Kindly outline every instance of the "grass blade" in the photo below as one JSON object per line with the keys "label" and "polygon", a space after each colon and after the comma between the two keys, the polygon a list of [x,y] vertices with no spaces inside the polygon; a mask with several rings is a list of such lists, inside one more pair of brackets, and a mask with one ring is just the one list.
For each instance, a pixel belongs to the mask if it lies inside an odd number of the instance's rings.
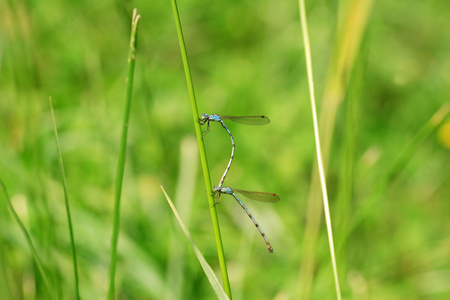
{"label": "grass blade", "polygon": [[50,281],[45,271],[41,260],[35,248],[30,235],[27,230],[25,226],[19,217],[12,204],[8,193],[5,184],[0,177],[0,185],[2,189],[6,199],[8,207],[13,216],[13,217],[23,233],[34,259],[37,267],[41,275],[43,280],[46,287],[53,299],[58,299],[57,294],[56,296],[55,288],[50,285]]}
{"label": "grass blade", "polygon": [[78,272],[76,251],[74,237],[73,229],[70,210],[66,180],[64,168],[61,151],[57,129],[55,116],[52,103],[51,97],[49,97],[50,106],[54,132],[59,165],[61,173],[65,200],[65,205],[67,216],[69,232],[71,247],[72,251],[74,278],[75,289],[76,295],[76,299],[80,299],[79,291]]}
{"label": "grass blade", "polygon": [[326,185],[325,170],[323,164],[322,158],[318,124],[315,99],[312,64],[309,39],[306,16],[304,0],[299,0],[301,25],[305,50],[305,56],[306,62],[310,96],[313,121],[314,127],[316,150],[318,167],[322,192],[325,217],[327,229],[330,252],[336,289],[337,299],[341,299],[340,287],[337,269],[332,230],[331,218],[329,210],[328,198]]}
{"label": "grass blade", "polygon": [[173,203],[162,186],[160,186],[165,196],[167,201],[171,208],[177,220],[190,243],[210,283],[218,298],[218,299],[225,300],[229,298],[225,292],[214,272],[205,259],[203,255],[196,245],[191,236],[188,230],[184,224]]}
{"label": "grass blade", "polygon": [[137,31],[140,18],[140,15],[137,15],[137,11],[135,8],[133,11],[131,31],[130,44],[128,59],[128,75],[126,79],[125,102],[122,130],[116,177],[115,188],[115,198],[113,224],[113,231],[111,241],[111,251],[109,277],[109,286],[108,299],[114,299],[115,291],[115,273],[116,267],[117,247],[120,224],[120,209],[121,195],[124,171],[125,164],[127,140],[129,119],[132,95],[132,89],[134,73],[134,69],[136,56],[136,49]]}
{"label": "grass blade", "polygon": [[180,19],[176,0],[171,0],[172,8],[176,26],[182,59],[189,93],[191,106],[195,129],[199,150],[203,173],[210,211],[218,255],[219,264],[221,270],[224,289],[231,300],[231,291],[223,246],[215,203],[210,176],[208,163],[199,120],[199,116],[190,69]]}
{"label": "grass blade", "polygon": [[[340,14],[332,58],[330,64],[327,78],[322,99],[322,109],[320,115],[320,132],[323,167],[326,174],[331,143],[335,124],[336,115],[339,105],[347,94],[348,82],[353,70],[353,66],[357,56],[367,24],[370,14],[373,0],[351,0],[342,2],[339,8]],[[319,231],[319,227],[321,222],[321,202],[316,200],[320,197],[320,179],[316,161],[315,161],[311,177],[310,192],[308,199],[307,218],[305,228],[303,256],[303,262],[300,272],[301,299],[311,299],[311,290],[313,277],[315,272],[317,245]]]}
{"label": "grass blade", "polygon": [[360,210],[357,211],[354,216],[350,227],[343,237],[339,244],[340,248],[352,232],[366,217],[377,203],[377,201],[381,195],[386,189],[388,185],[403,168],[423,141],[439,126],[450,113],[450,103],[448,102],[442,105],[433,115],[424,125],[412,139],[390,168],[389,168],[384,176],[381,176],[382,179],[378,182],[372,195]]}

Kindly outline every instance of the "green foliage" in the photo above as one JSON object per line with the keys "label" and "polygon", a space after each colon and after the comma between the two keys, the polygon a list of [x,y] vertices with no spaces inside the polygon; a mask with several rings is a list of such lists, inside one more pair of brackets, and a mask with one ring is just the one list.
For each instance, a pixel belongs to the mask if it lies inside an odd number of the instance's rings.
{"label": "green foliage", "polygon": [[[71,245],[48,99],[52,96],[66,176],[78,262],[81,299],[104,299],[108,291],[108,270],[114,199],[114,184],[119,147],[132,8],[137,7],[141,16],[121,208],[121,228],[117,254],[116,293],[118,299],[178,299],[212,299],[212,289],[188,242],[173,224],[173,216],[158,186],[166,186],[169,196],[177,192],[177,207],[197,245],[213,269],[218,270],[217,254],[204,184],[196,168],[182,168],[198,155],[195,147],[182,148],[182,142],[194,137],[194,128],[170,1],[114,2],[109,1],[0,1],[0,176],[8,190],[12,204],[29,233],[54,293],[68,299],[75,298]],[[450,210],[449,127],[447,118],[429,128],[429,121],[448,99],[449,38],[448,0],[413,2],[405,0],[373,3],[352,72],[341,76],[350,82],[336,113],[329,153],[327,180],[343,299],[447,299],[449,276],[448,217]],[[313,131],[297,4],[293,1],[248,1],[178,2],[199,112],[238,115],[265,114],[272,122],[263,128],[228,124],[236,142],[236,156],[226,182],[232,187],[277,193],[282,200],[275,204],[245,202],[263,228],[276,252],[270,255],[253,224],[235,202],[225,198],[217,208],[234,299],[295,298],[297,287],[303,282],[298,273],[307,260],[303,255],[308,197],[315,154]],[[0,195],[0,299],[34,299],[48,295],[45,283],[22,232]],[[318,109],[320,114],[329,107],[323,101],[339,40],[349,33],[341,28],[346,10],[330,2],[306,2]],[[322,217],[312,271],[311,299],[328,299],[336,297]],[[211,132],[204,138],[213,184],[221,177],[231,152],[228,134],[217,124],[211,124]],[[175,285],[169,269],[181,260],[178,280]],[[178,206],[193,194],[190,207]]]}

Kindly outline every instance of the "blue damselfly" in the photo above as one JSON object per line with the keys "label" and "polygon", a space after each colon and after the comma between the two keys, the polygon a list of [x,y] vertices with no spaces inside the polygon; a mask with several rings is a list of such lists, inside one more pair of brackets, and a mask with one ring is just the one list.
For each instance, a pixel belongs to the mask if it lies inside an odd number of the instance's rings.
{"label": "blue damselfly", "polygon": [[221,194],[227,194],[233,196],[240,205],[245,211],[252,221],[260,233],[264,240],[270,253],[273,253],[273,249],[270,244],[265,234],[260,226],[256,220],[247,208],[237,196],[236,193],[241,194],[250,199],[265,202],[277,202],[280,200],[279,196],[273,193],[257,192],[247,191],[238,189],[234,189],[227,187],[214,186],[214,194],[217,198],[219,204],[220,202]]}
{"label": "blue damselfly", "polygon": [[211,115],[204,113],[199,120],[201,125],[207,124],[207,129],[203,134],[209,133],[210,127],[210,121],[219,122],[222,126],[228,133],[230,137],[232,145],[232,150],[230,159],[225,171],[219,183],[218,187],[222,187],[224,181],[227,174],[229,170],[234,157],[235,149],[235,143],[232,134],[223,121],[224,120],[230,120],[237,123],[241,124],[252,125],[262,125],[270,123],[270,119],[265,116],[222,116],[215,114],[211,114]]}

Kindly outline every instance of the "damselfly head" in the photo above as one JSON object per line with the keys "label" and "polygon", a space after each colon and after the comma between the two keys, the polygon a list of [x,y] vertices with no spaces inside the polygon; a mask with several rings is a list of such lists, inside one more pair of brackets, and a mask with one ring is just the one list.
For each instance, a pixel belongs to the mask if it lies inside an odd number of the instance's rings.
{"label": "damselfly head", "polygon": [[205,113],[203,113],[201,119],[202,120],[204,121],[209,119],[209,115]]}
{"label": "damselfly head", "polygon": [[221,189],[222,188],[216,185],[213,187],[213,192],[214,194],[220,192]]}
{"label": "damselfly head", "polygon": [[212,194],[213,198],[217,200],[218,201],[214,204],[219,204],[221,202],[221,198],[220,187],[216,186],[214,186]]}

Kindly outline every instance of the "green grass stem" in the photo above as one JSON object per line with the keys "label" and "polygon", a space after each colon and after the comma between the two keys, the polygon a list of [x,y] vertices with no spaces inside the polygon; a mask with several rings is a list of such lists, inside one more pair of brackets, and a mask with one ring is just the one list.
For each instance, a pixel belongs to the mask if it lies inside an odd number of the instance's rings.
{"label": "green grass stem", "polygon": [[73,229],[69,202],[66,179],[59,140],[57,129],[55,116],[51,98],[49,96],[49,100],[55,138],[57,152],[58,158],[58,162],[61,173],[62,180],[64,193],[65,205],[67,217],[71,248],[72,252],[73,263],[74,281],[74,286],[76,294],[76,299],[80,300],[79,287],[79,282],[77,262],[76,248],[75,245]]}
{"label": "green grass stem", "polygon": [[352,232],[367,216],[378,202],[381,196],[386,190],[389,184],[399,173],[404,167],[427,137],[445,120],[450,113],[450,103],[448,102],[442,105],[415,135],[392,165],[381,178],[375,187],[371,196],[365,203],[363,207],[354,214],[353,219],[346,233],[342,237],[342,239],[339,243],[339,248],[343,245]]}
{"label": "green grass stem", "polygon": [[196,136],[199,148],[200,158],[203,172],[210,211],[216,244],[218,254],[218,258],[221,271],[224,289],[231,300],[232,297],[225,257],[218,218],[212,188],[206,152],[203,140],[201,128],[199,121],[199,115],[195,96],[193,83],[190,70],[184,38],[176,0],[171,0],[172,6],[178,37],[183,64],[189,93]]}
{"label": "green grass stem", "polygon": [[24,236],[32,254],[37,267],[42,277],[44,283],[52,298],[53,299],[58,299],[58,296],[56,294],[56,289],[50,285],[50,281],[47,274],[44,269],[42,262],[39,256],[33,243],[30,235],[14,208],[12,204],[6,187],[2,179],[0,177],[0,185],[2,189],[6,199],[8,207],[16,222],[19,226]]}
{"label": "green grass stem", "polygon": [[120,225],[120,207],[122,186],[124,173],[126,154],[129,119],[132,95],[132,91],[136,54],[137,31],[140,18],[140,15],[137,15],[137,10],[133,9],[130,43],[128,58],[128,75],[125,80],[126,84],[125,93],[125,102],[122,127],[122,131],[120,145],[115,185],[115,198],[113,222],[113,229],[111,241],[111,251],[109,277],[109,286],[108,299],[114,299],[115,291],[115,274],[116,268],[117,248]]}
{"label": "green grass stem", "polygon": [[167,201],[171,208],[177,220],[185,235],[188,239],[207,277],[217,297],[221,300],[225,300],[230,299],[221,285],[214,272],[210,266],[207,262],[203,255],[196,245],[190,233],[181,218],[173,203],[168,195],[162,186],[161,187]]}
{"label": "green grass stem", "polygon": [[[322,99],[320,118],[320,132],[321,148],[324,172],[326,173],[337,112],[340,104],[344,99],[347,93],[348,82],[353,70],[353,66],[356,59],[369,18],[373,0],[351,0],[340,3],[339,10],[339,18],[337,26],[336,38],[334,44],[333,54],[330,63]],[[304,247],[302,257],[304,262],[301,267],[300,274],[301,281],[300,286],[300,299],[310,299],[314,275],[316,271],[316,262],[317,244],[321,220],[321,213],[322,205],[319,200],[321,186],[319,172],[317,168],[318,163],[316,158],[313,166],[307,210],[307,218],[305,226],[305,231],[303,243]]]}
{"label": "green grass stem", "polygon": [[332,230],[331,218],[329,208],[325,174],[325,170],[323,166],[319,133],[319,128],[315,100],[314,84],[313,79],[312,61],[308,31],[305,7],[304,0],[299,0],[300,14],[300,18],[303,37],[305,52],[305,56],[307,71],[311,105],[314,127],[316,150],[318,167],[322,192],[323,201],[325,217],[327,229],[330,253],[334,276],[337,299],[341,300],[341,295],[335,254]]}

